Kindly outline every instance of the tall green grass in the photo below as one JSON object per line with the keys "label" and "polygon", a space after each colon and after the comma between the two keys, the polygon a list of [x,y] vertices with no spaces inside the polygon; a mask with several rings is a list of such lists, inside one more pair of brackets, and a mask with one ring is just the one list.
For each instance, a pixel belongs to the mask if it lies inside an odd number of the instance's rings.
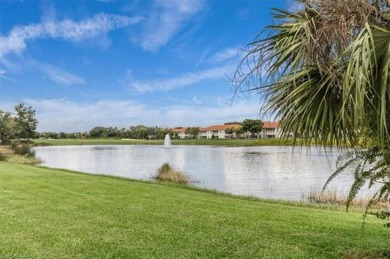
{"label": "tall green grass", "polygon": [[175,169],[171,167],[172,166],[168,163],[164,163],[157,171],[155,176],[154,179],[160,181],[164,181],[182,184],[187,184],[189,181],[189,177],[183,172]]}
{"label": "tall green grass", "polygon": [[[303,200],[311,203],[320,204],[333,204],[346,206],[348,199],[347,195],[340,194],[340,192],[335,189],[333,189],[322,191],[318,189],[310,188],[307,194],[302,194]],[[361,208],[365,208],[371,199],[371,195],[367,195],[364,197],[360,197],[356,198],[350,203],[350,207]],[[373,209],[390,209],[390,200],[386,199],[377,199],[373,201],[372,206]]]}

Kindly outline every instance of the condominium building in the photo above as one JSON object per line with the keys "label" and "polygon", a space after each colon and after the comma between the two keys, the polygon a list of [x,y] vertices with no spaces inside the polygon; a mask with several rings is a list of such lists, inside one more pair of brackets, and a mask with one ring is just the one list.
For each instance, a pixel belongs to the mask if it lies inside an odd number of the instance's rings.
{"label": "condominium building", "polygon": [[[226,124],[224,125],[214,125],[207,127],[203,128],[199,128],[198,138],[211,139],[215,138],[218,139],[243,138],[246,138],[251,136],[250,132],[246,132],[239,135],[234,131],[240,128],[242,126],[239,124]],[[279,122],[263,122],[263,127],[262,131],[254,136],[257,138],[281,138],[281,130]],[[171,129],[174,138],[186,139],[191,137],[186,132],[187,128],[183,127]],[[229,128],[233,129],[233,133],[228,133],[226,132]]]}
{"label": "condominium building", "polygon": [[262,132],[260,134],[260,138],[280,138],[282,133],[281,131],[280,122],[263,122]]}
{"label": "condominium building", "polygon": [[200,128],[200,131],[198,137],[201,138],[213,139],[214,138],[222,139],[233,138],[237,138],[237,136],[235,132],[234,132],[230,134],[226,133],[226,129],[230,128],[234,130],[239,128],[242,126],[239,124],[227,124],[225,125],[215,125],[204,128]]}

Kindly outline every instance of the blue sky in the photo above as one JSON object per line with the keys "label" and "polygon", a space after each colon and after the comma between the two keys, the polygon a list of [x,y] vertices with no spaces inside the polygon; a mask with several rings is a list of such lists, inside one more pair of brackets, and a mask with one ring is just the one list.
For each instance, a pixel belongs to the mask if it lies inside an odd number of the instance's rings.
{"label": "blue sky", "polygon": [[240,49],[253,40],[261,29],[272,22],[271,7],[286,8],[290,2],[279,0],[147,0],[125,1],[121,0],[55,1],[34,1],[0,0],[0,110],[12,111],[15,104],[22,102],[32,106],[36,111],[39,122],[38,131],[87,131],[96,126],[126,127],[139,124],[164,127],[189,126],[204,126],[232,121],[240,121],[246,118],[259,118],[259,96],[236,96],[232,103],[233,91],[230,80],[242,55]]}

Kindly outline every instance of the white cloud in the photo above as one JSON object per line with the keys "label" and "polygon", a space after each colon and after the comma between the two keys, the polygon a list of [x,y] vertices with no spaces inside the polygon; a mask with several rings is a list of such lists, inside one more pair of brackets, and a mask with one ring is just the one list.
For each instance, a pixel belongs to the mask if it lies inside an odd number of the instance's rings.
{"label": "white cloud", "polygon": [[232,48],[227,48],[221,51],[216,53],[210,60],[213,63],[218,63],[222,62],[235,58],[239,57],[239,48],[237,47],[230,47]]}
{"label": "white cloud", "polygon": [[8,80],[11,81],[15,81],[7,76],[6,75],[7,73],[8,72],[2,69],[0,69],[0,79]]}
{"label": "white cloud", "polygon": [[0,35],[0,58],[10,52],[21,53],[26,47],[27,41],[43,38],[50,38],[61,39],[76,42],[102,34],[109,32],[109,31],[139,23],[143,19],[140,17],[132,17],[100,13],[89,19],[87,19],[77,22],[71,20],[55,21],[45,21],[42,23],[23,26],[14,26],[6,37]]}
{"label": "white cloud", "polygon": [[51,80],[60,84],[65,85],[81,85],[86,83],[84,79],[71,73],[57,67],[53,65],[48,64],[34,63],[33,61],[32,65],[36,67],[40,70]]}
{"label": "white cloud", "polygon": [[145,25],[144,30],[141,36],[141,45],[143,49],[153,51],[167,44],[170,40],[179,30],[183,28],[190,18],[197,13],[203,8],[204,0],[162,0],[160,1],[155,1],[149,16]]}
{"label": "white cloud", "polygon": [[232,66],[223,66],[197,72],[189,73],[175,77],[170,78],[166,79],[157,79],[149,81],[139,81],[130,79],[128,83],[129,90],[134,90],[139,93],[157,92],[161,92],[170,91],[176,89],[181,88],[195,84],[205,80],[213,80],[227,78],[228,74],[232,71]]}
{"label": "white cloud", "polygon": [[93,103],[77,103],[64,99],[51,99],[47,100],[27,100],[25,101],[37,111],[37,118],[39,122],[38,131],[63,131],[67,132],[82,131],[87,131],[96,126],[113,126],[124,127],[140,123],[153,123],[152,118],[159,117],[159,110],[149,110],[145,105],[133,101],[111,100],[104,100]]}
{"label": "white cloud", "polygon": [[6,71],[1,69],[0,70],[0,78],[5,78],[5,75]]}

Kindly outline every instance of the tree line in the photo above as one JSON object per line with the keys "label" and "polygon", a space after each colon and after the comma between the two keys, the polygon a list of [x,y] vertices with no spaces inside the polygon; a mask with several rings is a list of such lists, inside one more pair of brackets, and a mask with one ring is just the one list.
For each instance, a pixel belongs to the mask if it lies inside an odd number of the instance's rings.
{"label": "tree line", "polygon": [[[164,139],[166,134],[170,134],[172,138],[176,138],[172,129],[162,128],[156,126],[152,127],[143,125],[138,125],[136,126],[131,126],[127,128],[109,127],[97,126],[93,128],[88,132],[75,132],[71,133],[59,132],[49,132],[35,133],[34,138],[68,139],[109,138],[116,138],[123,139],[121,138],[138,139]],[[246,119],[242,122],[236,122],[233,124],[241,124],[241,128],[228,127],[225,131],[226,134],[231,135],[235,133],[239,135],[249,131],[253,135],[262,132],[262,120]],[[185,132],[189,138],[197,138],[200,131],[200,127],[187,127]],[[176,129],[180,129],[183,127],[176,127]],[[231,122],[224,125],[232,124]]]}
{"label": "tree line", "polygon": [[139,125],[135,126],[131,126],[127,128],[123,127],[120,128],[116,127],[109,127],[97,126],[93,128],[89,131],[83,132],[74,132],[70,133],[60,132],[48,132],[36,133],[36,138],[64,139],[84,139],[95,138],[93,139],[102,138],[114,138],[121,139],[125,138],[132,139],[163,139],[167,133],[170,133],[170,130],[162,128],[156,127],[151,127],[143,125]]}
{"label": "tree line", "polygon": [[[35,118],[36,111],[30,106],[21,103],[15,106],[15,111],[11,112],[0,110],[0,144],[8,144],[14,139],[18,140],[32,138],[68,139],[108,138],[112,138],[147,139],[164,139],[165,135],[170,134],[174,139],[175,135],[171,129],[161,128],[156,126],[152,127],[143,125],[131,126],[127,128],[110,127],[96,126],[87,132],[74,132],[70,133],[62,132],[37,132],[36,129],[39,121]],[[240,135],[246,132],[250,132],[252,136],[262,131],[262,120],[246,119],[242,122],[226,123],[224,125],[235,124],[239,124],[242,126],[238,128],[229,127],[225,129],[225,134],[232,136],[234,132],[236,135]],[[200,127],[187,127],[185,132],[189,138],[197,138],[200,131]]]}

